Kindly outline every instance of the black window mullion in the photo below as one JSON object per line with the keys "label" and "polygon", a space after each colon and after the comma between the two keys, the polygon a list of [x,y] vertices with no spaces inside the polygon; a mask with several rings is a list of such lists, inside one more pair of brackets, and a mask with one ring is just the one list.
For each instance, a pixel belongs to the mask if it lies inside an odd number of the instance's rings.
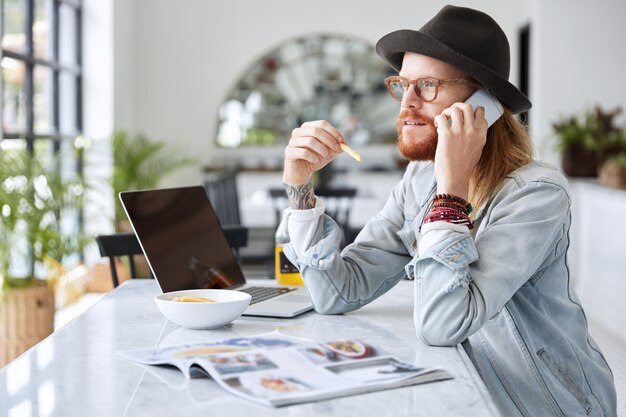
{"label": "black window mullion", "polygon": [[[52,129],[55,133],[60,131],[60,113],[59,80],[60,72],[58,68],[53,69],[52,86]],[[60,26],[59,22],[60,8],[60,3],[57,1],[53,1],[52,8],[52,20],[51,24],[52,30],[53,58],[54,62],[59,63],[60,61]]]}
{"label": "black window mullion", "polygon": [[[78,68],[82,68],[82,7],[78,6],[75,11],[76,15],[75,24],[75,35],[76,33],[75,42],[75,64]],[[81,69],[75,78],[76,86],[75,90],[76,110],[75,128],[78,132],[82,132],[83,128],[82,94],[82,71]],[[79,149],[78,153],[76,170],[80,176],[84,176],[84,154],[83,149]],[[85,210],[80,210],[78,216],[79,216],[78,221],[80,229],[83,229],[85,225]],[[80,255],[81,261],[84,261],[85,252],[81,252]]]}
{"label": "black window mullion", "polygon": [[34,56],[33,37],[33,33],[32,28],[34,20],[34,11],[35,9],[34,0],[26,0],[24,3],[26,10],[24,10],[24,25],[25,23],[24,31],[26,42],[26,55],[30,56]]}
{"label": "black window mullion", "polygon": [[56,133],[60,133],[60,107],[59,84],[59,78],[60,74],[58,70],[53,70],[52,85],[52,123],[51,130]]}
{"label": "black window mullion", "polygon": [[[32,156],[34,153],[34,142],[32,136],[34,129],[34,81],[33,77],[34,73],[34,66],[32,62],[25,62],[25,81],[24,88],[26,111],[26,142],[27,150]],[[26,0],[25,21],[26,54],[29,56],[34,56],[33,33],[32,29],[34,21],[34,0]]]}
{"label": "black window mullion", "polygon": [[10,57],[27,63],[40,65],[49,67],[53,69],[70,73],[77,75],[81,73],[82,69],[77,66],[69,66],[65,64],[61,64],[55,61],[47,60],[40,58],[9,50],[3,50],[3,56]]}
{"label": "black window mullion", "polygon": [[23,133],[17,133],[4,133],[3,139],[11,139],[22,140],[26,139],[35,140],[48,139],[62,141],[74,140],[79,133],[77,132],[71,135],[61,134],[37,134],[29,133],[31,134]]}
{"label": "black window mullion", "polygon": [[[76,112],[77,110],[76,118],[76,126],[77,131],[82,132],[83,128],[82,94],[82,71],[80,71],[76,78]],[[78,68],[82,68],[82,8],[78,7],[76,10],[76,48],[75,47],[76,55],[76,64]]]}
{"label": "black window mullion", "polygon": [[61,139],[55,138],[56,139],[51,139],[53,145],[52,148],[53,154],[58,154],[61,148]]}
{"label": "black window mullion", "polygon": [[33,148],[32,139],[34,131],[34,81],[33,77],[34,71],[34,65],[25,62],[25,72],[24,89],[26,112],[26,125],[25,129],[27,144],[27,148],[32,155]]}

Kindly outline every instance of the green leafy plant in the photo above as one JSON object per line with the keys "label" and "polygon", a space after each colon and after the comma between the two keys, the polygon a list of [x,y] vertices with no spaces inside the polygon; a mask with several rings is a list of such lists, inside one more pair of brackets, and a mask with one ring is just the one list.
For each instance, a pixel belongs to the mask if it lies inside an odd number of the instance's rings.
{"label": "green leafy plant", "polygon": [[584,150],[589,151],[597,156],[601,159],[612,154],[626,150],[626,138],[623,128],[616,126],[614,120],[617,115],[621,113],[621,108],[608,112],[603,111],[598,105],[593,110],[589,110],[579,115],[562,118],[553,124],[553,129],[557,136],[557,148],[562,155],[571,150]]}
{"label": "green leafy plant", "polygon": [[0,149],[0,278],[3,288],[24,287],[57,277],[52,277],[50,271],[63,263],[68,257],[75,256],[80,253],[89,240],[76,221],[72,227],[71,219],[77,219],[83,207],[86,183],[80,174],[63,173],[60,155],[49,157],[33,156],[25,149]]}
{"label": "green leafy plant", "polygon": [[196,160],[183,155],[160,142],[152,141],[141,135],[131,136],[126,132],[122,131],[113,132],[112,139],[113,161],[113,174],[111,180],[111,185],[115,200],[115,225],[119,228],[120,222],[126,219],[125,213],[117,197],[119,192],[136,189],[146,189],[156,187],[163,178],[184,167],[196,164]]}

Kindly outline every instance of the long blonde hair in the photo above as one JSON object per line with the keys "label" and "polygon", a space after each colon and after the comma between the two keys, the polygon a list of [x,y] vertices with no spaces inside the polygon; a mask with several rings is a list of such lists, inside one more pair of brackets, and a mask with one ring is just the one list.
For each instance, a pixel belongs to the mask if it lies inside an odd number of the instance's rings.
{"label": "long blonde hair", "polygon": [[506,107],[502,116],[488,129],[487,140],[480,159],[470,180],[469,199],[471,204],[477,209],[487,202],[492,195],[502,184],[506,176],[515,170],[531,162],[533,155],[533,145],[525,126]]}

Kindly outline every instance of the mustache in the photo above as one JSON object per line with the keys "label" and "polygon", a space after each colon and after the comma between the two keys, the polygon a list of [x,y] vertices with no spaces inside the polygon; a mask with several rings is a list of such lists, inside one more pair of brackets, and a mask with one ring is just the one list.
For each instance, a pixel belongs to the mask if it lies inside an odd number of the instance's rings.
{"label": "mustache", "polygon": [[408,109],[402,109],[398,117],[398,125],[403,120],[408,118],[416,121],[420,123],[428,124],[434,126],[434,118],[422,114],[418,112],[412,111]]}

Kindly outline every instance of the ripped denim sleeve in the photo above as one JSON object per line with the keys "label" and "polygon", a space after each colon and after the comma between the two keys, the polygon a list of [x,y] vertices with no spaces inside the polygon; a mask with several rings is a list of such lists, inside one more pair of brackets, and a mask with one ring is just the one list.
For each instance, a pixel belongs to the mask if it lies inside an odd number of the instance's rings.
{"label": "ripped denim sleeve", "polygon": [[434,260],[446,267],[449,272],[445,275],[449,281],[445,289],[447,293],[451,292],[460,286],[467,289],[472,278],[469,271],[469,265],[478,259],[478,254],[472,236],[465,234],[450,233],[451,236],[439,243],[430,247],[427,251],[411,261],[405,268],[408,277],[412,279],[416,278],[415,274],[421,261],[428,259]]}

